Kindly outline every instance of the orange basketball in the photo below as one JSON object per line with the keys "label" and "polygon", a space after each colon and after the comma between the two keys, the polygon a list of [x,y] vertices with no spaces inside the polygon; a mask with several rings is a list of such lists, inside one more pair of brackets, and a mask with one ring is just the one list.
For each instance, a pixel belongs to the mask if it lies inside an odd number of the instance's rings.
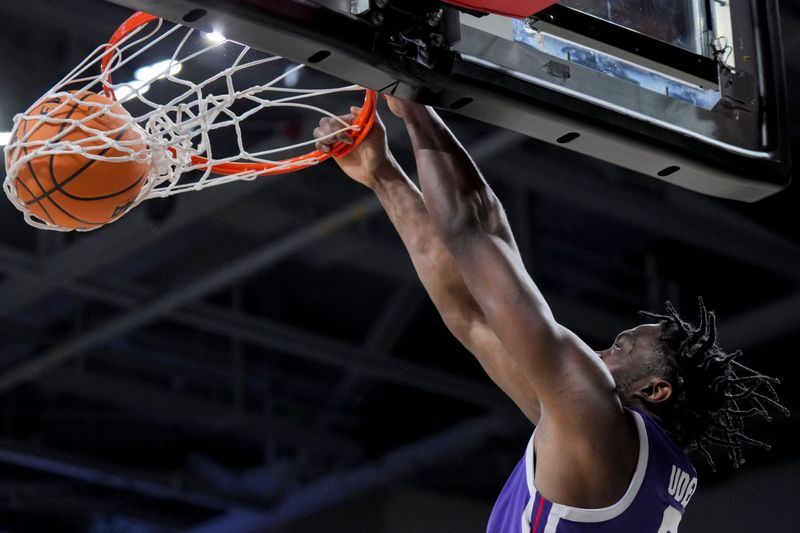
{"label": "orange basketball", "polygon": [[[148,157],[143,162],[141,155],[146,147],[142,132],[122,106],[118,104],[94,118],[87,118],[104,109],[88,102],[112,106],[113,102],[102,95],[86,92],[67,96],[48,98],[37,104],[19,124],[16,137],[23,142],[22,154],[27,155],[41,146],[34,142],[51,140],[79,146],[81,152],[87,152],[94,156],[121,159],[116,161],[94,159],[78,152],[63,154],[43,154],[20,167],[14,182],[18,197],[30,214],[53,225],[66,229],[92,229],[112,221],[123,215],[133,203],[145,182],[151,165]],[[80,121],[83,127],[106,132],[106,139],[76,126],[73,121]],[[123,148],[108,145],[109,140],[122,143]],[[48,117],[56,122],[44,122],[41,117]],[[140,155],[134,160],[130,159],[133,153]]]}

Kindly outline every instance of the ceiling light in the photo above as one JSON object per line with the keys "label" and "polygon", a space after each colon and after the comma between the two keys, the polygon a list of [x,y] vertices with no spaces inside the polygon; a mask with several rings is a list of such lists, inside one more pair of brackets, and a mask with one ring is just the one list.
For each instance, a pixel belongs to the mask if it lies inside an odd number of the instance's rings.
{"label": "ceiling light", "polygon": [[136,92],[140,95],[144,94],[149,90],[150,86],[149,81],[135,80],[123,84],[115,85],[114,90],[115,95],[118,101],[122,101],[127,99]]}
{"label": "ceiling light", "polygon": [[148,82],[167,77],[168,75],[175,76],[182,70],[182,64],[178,62],[174,62],[170,58],[153,64],[142,67],[136,70],[134,75],[136,80]]}
{"label": "ceiling light", "polygon": [[204,34],[205,38],[212,43],[217,44],[224,42],[226,39],[224,35],[217,31],[212,31],[212,32]]}

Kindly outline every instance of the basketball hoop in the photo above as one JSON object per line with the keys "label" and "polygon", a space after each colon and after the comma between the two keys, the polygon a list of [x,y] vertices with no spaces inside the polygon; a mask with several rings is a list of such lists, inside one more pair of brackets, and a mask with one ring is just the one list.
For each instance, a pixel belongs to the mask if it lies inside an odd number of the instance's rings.
{"label": "basketball hoop", "polygon": [[[302,66],[220,37],[212,39],[202,32],[179,25],[173,25],[147,13],[137,12],[119,27],[108,43],[99,47],[76,68],[25,112],[15,117],[11,141],[5,148],[7,175],[3,186],[7,195],[32,226],[43,229],[88,231],[114,220],[144,200],[200,190],[230,182],[296,171],[349,153],[364,139],[374,123],[377,104],[376,92],[353,85],[304,89],[296,87]],[[67,188],[50,169],[52,184],[46,187],[37,181],[36,191],[22,191],[16,179],[47,156],[51,170],[53,158],[83,156],[88,163],[134,161],[150,166],[135,200],[114,207],[104,219],[66,226],[30,207],[35,202],[48,202],[65,211],[51,194],[68,194]],[[343,126],[330,137],[348,133],[353,143],[336,142],[330,152],[317,151],[311,128],[305,141],[292,132],[290,144],[283,135],[279,146],[263,146],[263,140],[245,139],[244,121],[271,126],[278,122],[264,116],[288,110],[317,115],[307,123],[317,123],[321,115],[337,119]],[[136,81],[114,84],[126,72],[167,47],[174,51],[169,58],[136,73]],[[317,101],[335,96],[338,105],[361,107],[351,124],[323,107]],[[126,119],[138,136],[117,136],[120,130],[100,131],[98,124]],[[39,130],[51,128],[58,133],[45,139]],[[351,102],[341,102],[349,93],[357,98]],[[87,99],[88,92],[105,96]],[[221,69],[222,59],[229,61]]]}

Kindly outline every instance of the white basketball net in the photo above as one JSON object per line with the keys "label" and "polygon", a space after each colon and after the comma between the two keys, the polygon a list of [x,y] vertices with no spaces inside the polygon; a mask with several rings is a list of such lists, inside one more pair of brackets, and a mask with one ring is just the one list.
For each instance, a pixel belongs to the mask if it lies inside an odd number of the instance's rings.
{"label": "white basketball net", "polygon": [[[329,137],[357,129],[315,103],[326,96],[339,93],[354,93],[352,98],[340,100],[333,106],[348,113],[351,105],[362,105],[364,89],[354,85],[330,88],[302,89],[295,86],[304,67],[226,39],[156,19],[132,32],[113,47],[101,46],[41,98],[25,113],[15,116],[11,142],[5,148],[7,174],[4,184],[5,192],[30,225],[45,229],[61,229],[27,212],[17,195],[14,180],[23,166],[36,157],[79,153],[89,159],[106,161],[151,160],[151,169],[144,186],[132,206],[145,200],[198,190],[239,180],[251,180],[262,175],[280,173],[315,165],[329,156],[314,151],[313,128],[307,128],[306,138],[293,137],[287,146],[287,136],[272,134],[272,147],[260,134],[246,140],[241,123],[247,119],[265,124],[272,123],[271,116],[279,115],[277,122],[283,124],[280,111],[292,108],[293,116],[302,111],[333,118],[341,122],[342,128]],[[143,131],[145,150],[133,151],[131,141],[115,141],[114,133],[89,128],[84,124],[106,113],[117,117],[109,105],[91,103],[92,114],[80,120],[29,115],[45,99],[59,97],[64,107],[76,103],[78,95],[86,91],[109,94],[111,88],[117,99]],[[65,124],[64,133],[81,129],[88,135],[79,141],[60,140],[61,136],[48,140],[29,140],[36,127],[30,127],[31,121]],[[171,43],[178,43],[171,56],[138,70],[134,81],[118,82],[131,72],[133,64],[145,64]],[[230,163],[250,163],[250,168],[239,169],[235,164],[230,175],[217,175],[211,167]],[[101,72],[102,59],[110,51],[114,56],[105,72]],[[111,146],[123,153],[111,158],[102,155]],[[30,125],[24,137],[17,135],[24,120]],[[214,146],[226,146],[226,153],[215,152]],[[263,84],[267,72],[273,77]],[[298,154],[311,152],[298,160]],[[197,161],[196,155],[209,161]],[[263,83],[249,86],[255,80]]]}

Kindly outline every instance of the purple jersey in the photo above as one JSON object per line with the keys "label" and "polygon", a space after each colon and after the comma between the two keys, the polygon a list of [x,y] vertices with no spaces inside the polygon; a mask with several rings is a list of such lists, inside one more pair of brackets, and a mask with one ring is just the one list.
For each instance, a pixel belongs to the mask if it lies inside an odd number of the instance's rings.
{"label": "purple jersey", "polygon": [[533,468],[534,462],[533,436],[530,440],[524,456],[515,468],[500,494],[489,519],[487,533],[598,533],[625,532],[648,533],[676,533],[683,513],[697,486],[696,471],[684,453],[648,414],[632,409],[639,436],[639,454],[636,469],[625,495],[614,506],[598,509],[579,509],[551,502],[540,495],[535,488]]}

